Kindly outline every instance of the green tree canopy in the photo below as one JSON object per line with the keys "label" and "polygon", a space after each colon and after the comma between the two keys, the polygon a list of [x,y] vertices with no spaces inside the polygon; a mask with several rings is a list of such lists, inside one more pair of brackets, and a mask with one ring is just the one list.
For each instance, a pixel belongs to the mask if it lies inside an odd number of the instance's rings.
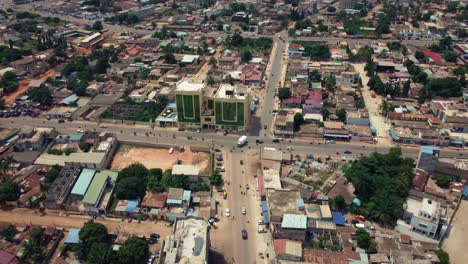
{"label": "green tree canopy", "polygon": [[403,204],[408,194],[413,174],[414,161],[409,158],[402,158],[401,152],[401,148],[391,148],[388,154],[373,153],[372,155],[361,158],[358,162],[353,164],[345,169],[345,175],[349,181],[353,184],[356,190],[355,192],[362,203],[361,207],[356,208],[356,213],[363,214],[369,219],[385,225],[395,225],[397,220],[403,215]]}
{"label": "green tree canopy", "polygon": [[291,97],[291,92],[289,88],[287,87],[282,87],[284,88],[279,88],[278,91],[278,96],[280,100],[283,100]]}
{"label": "green tree canopy", "polygon": [[99,223],[94,222],[93,220],[89,220],[88,222],[84,224],[79,233],[80,244],[83,256],[86,258],[92,247],[101,243],[108,243],[109,241],[108,232],[107,228],[103,225]]}
{"label": "green tree canopy", "polygon": [[212,174],[209,178],[209,179],[211,183],[212,184],[217,185],[221,184],[223,179],[222,180],[222,176],[218,170],[214,170]]}
{"label": "green tree canopy", "polygon": [[119,250],[117,254],[118,258],[118,263],[123,264],[145,264],[147,261],[149,250],[148,244],[143,240],[139,238],[135,237],[131,237],[126,240],[124,244]]}
{"label": "green tree canopy", "polygon": [[445,78],[436,78],[432,79],[423,87],[422,92],[429,98],[434,96],[451,97],[458,97],[462,95],[462,86],[458,79],[453,77],[447,77]]}
{"label": "green tree canopy", "polygon": [[19,188],[18,184],[10,180],[8,180],[0,184],[0,202],[9,201],[15,201],[20,197],[21,193],[20,186]]}
{"label": "green tree canopy", "polygon": [[23,250],[23,254],[20,259],[30,261],[30,263],[42,263],[46,255],[46,238],[43,229],[39,228],[35,228],[31,231],[29,239],[24,246]]}
{"label": "green tree canopy", "polygon": [[32,100],[41,104],[42,105],[48,106],[52,105],[53,101],[50,90],[46,86],[42,86],[37,88],[30,88],[27,92],[31,100]]}

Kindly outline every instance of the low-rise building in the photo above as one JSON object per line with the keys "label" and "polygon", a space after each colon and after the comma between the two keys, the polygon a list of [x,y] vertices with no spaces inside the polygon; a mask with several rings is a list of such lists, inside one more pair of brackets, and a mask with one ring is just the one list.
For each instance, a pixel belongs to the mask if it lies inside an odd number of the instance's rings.
{"label": "low-rise building", "polygon": [[72,187],[75,183],[81,171],[81,167],[76,163],[67,163],[61,170],[58,176],[54,181],[49,189],[45,199],[44,203],[47,208],[54,209],[64,209],[70,193]]}
{"label": "low-rise building", "polygon": [[117,179],[118,173],[113,171],[103,170],[95,174],[93,179],[90,184],[81,202],[86,205],[86,209],[89,213],[96,214],[105,214],[108,208],[112,198],[112,191]]}
{"label": "low-rise building", "polygon": [[24,151],[43,151],[53,140],[57,135],[57,131],[53,128],[39,127],[34,128],[27,126],[22,128],[18,135],[19,139],[15,142],[15,146],[16,150],[21,152]]}
{"label": "low-rise building", "polygon": [[445,236],[445,232],[447,231],[447,213],[446,209],[441,206],[440,202],[430,199],[424,198],[420,201],[409,198],[406,202],[405,212],[403,218],[409,224],[412,231],[419,233],[423,235],[434,239],[438,239]]}
{"label": "low-rise building", "polygon": [[206,220],[200,217],[185,217],[183,218],[178,218],[173,226],[172,233],[163,241],[160,254],[159,264],[177,264],[194,263],[201,264],[208,263],[208,250],[210,246],[208,231],[208,224]]}
{"label": "low-rise building", "polygon": [[276,256],[278,260],[293,261],[301,261],[302,259],[302,243],[300,242],[290,240],[286,239],[275,239],[273,242],[274,247]]}

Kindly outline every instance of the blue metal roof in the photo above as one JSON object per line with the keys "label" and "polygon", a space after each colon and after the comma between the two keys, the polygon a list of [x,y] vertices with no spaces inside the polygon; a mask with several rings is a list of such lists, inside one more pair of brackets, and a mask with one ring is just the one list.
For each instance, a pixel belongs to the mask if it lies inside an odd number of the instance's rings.
{"label": "blue metal roof", "polygon": [[269,213],[269,209],[267,201],[262,201],[261,204],[262,208],[262,212],[263,220],[265,224],[269,224],[270,222]]}
{"label": "blue metal roof", "polygon": [[463,192],[463,196],[468,197],[468,185],[465,185],[464,188]]}
{"label": "blue metal roof", "polygon": [[79,98],[76,94],[75,94],[73,94],[69,96],[62,100],[62,103],[67,105],[71,103],[75,102],[80,99]]}
{"label": "blue metal roof", "polygon": [[136,212],[140,201],[140,198],[136,198],[134,199],[128,200],[126,210],[126,212]]}
{"label": "blue metal roof", "polygon": [[80,229],[71,228],[64,242],[65,243],[72,244],[76,244],[80,243],[79,235]]}
{"label": "blue metal roof", "polygon": [[342,214],[343,213],[333,211],[332,214],[334,223],[339,226],[345,226],[345,220]]}
{"label": "blue metal roof", "polygon": [[71,194],[79,195],[83,195],[84,196],[94,176],[95,172],[95,170],[85,168],[82,171],[78,178],[78,179],[73,188],[71,192]]}
{"label": "blue metal roof", "polygon": [[169,103],[167,106],[167,108],[176,108],[176,104],[174,101],[173,103]]}
{"label": "blue metal roof", "polygon": [[422,146],[421,148],[421,152],[427,154],[433,155],[435,151],[439,151],[440,149],[439,147],[433,146]]}

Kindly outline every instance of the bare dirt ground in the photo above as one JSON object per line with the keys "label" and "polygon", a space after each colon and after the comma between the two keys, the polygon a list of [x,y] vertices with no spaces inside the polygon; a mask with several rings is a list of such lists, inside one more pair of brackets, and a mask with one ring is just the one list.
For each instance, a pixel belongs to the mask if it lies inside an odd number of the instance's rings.
{"label": "bare dirt ground", "polygon": [[209,166],[209,154],[204,152],[192,153],[189,149],[182,152],[176,150],[170,155],[168,149],[149,148],[126,145],[121,145],[112,162],[111,167],[114,170],[120,170],[134,163],[139,162],[148,168],[160,168],[163,170],[170,169],[175,163],[177,159],[182,160],[181,164],[198,166],[197,167],[202,171]]}
{"label": "bare dirt ground", "polygon": [[16,97],[23,93],[27,91],[30,80],[24,80],[26,81],[21,81],[19,86],[17,90],[11,93],[4,97],[5,103],[7,104],[11,104],[15,102]]}
{"label": "bare dirt ground", "polygon": [[[30,225],[47,227],[51,226],[63,228],[67,229],[72,228],[81,228],[87,221],[91,219],[89,216],[65,216],[49,213],[43,216],[36,214],[31,210],[18,209],[13,211],[1,211],[0,216],[0,222],[5,222],[20,225]],[[109,233],[142,236],[147,236],[152,233],[159,233],[162,239],[171,233],[171,227],[165,222],[159,221],[155,223],[150,221],[143,221],[139,223],[135,221],[129,223],[126,221],[122,221],[119,219],[108,219],[110,218],[102,219],[99,218],[94,221],[105,225],[108,229]]]}
{"label": "bare dirt ground", "polygon": [[468,244],[468,201],[464,200],[461,203],[459,208],[452,223],[452,228],[450,232],[449,237],[444,241],[443,248],[449,254],[450,258],[450,263],[455,264],[461,264],[466,263],[466,257],[464,253],[466,249],[466,245]]}

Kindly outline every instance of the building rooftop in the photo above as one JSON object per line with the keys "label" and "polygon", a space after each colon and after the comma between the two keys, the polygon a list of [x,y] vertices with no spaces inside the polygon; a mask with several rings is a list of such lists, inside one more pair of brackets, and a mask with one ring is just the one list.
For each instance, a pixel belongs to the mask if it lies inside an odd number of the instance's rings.
{"label": "building rooftop", "polygon": [[178,263],[183,264],[196,263],[202,264],[207,263],[207,256],[208,226],[207,222],[203,218],[188,217],[186,218],[179,218],[174,225],[172,234],[167,237],[164,244],[162,257],[165,260],[161,263]]}
{"label": "building rooftop", "polygon": [[281,226],[281,228],[298,229],[304,229],[304,231],[307,227],[307,217],[306,215],[288,214],[284,214]]}
{"label": "building rooftop", "polygon": [[90,152],[86,153],[72,153],[68,156],[64,155],[52,155],[47,153],[43,154],[36,159],[35,164],[46,165],[53,165],[57,164],[64,167],[65,163],[74,162],[78,162],[84,164],[95,164],[98,166],[107,157],[106,153],[102,152]]}
{"label": "building rooftop", "polygon": [[114,183],[117,179],[118,173],[112,171],[107,170],[96,173],[82,201],[84,203],[89,204],[95,206],[98,204],[101,197],[103,191],[107,184],[108,180],[110,180]]}
{"label": "building rooftop", "polygon": [[221,98],[228,98],[241,99],[245,99],[246,97],[246,90],[244,89],[242,89],[237,86],[235,86],[228,84],[222,83],[224,84],[221,84],[217,92],[216,97]]}
{"label": "building rooftop", "polygon": [[73,188],[71,192],[72,194],[84,196],[86,192],[92,181],[95,173],[95,170],[85,168],[82,171],[78,178],[78,179]]}
{"label": "building rooftop", "polygon": [[186,79],[181,80],[177,83],[176,87],[176,91],[197,92],[202,91],[200,90],[204,89],[205,85],[202,80],[194,79],[190,79],[186,78]]}
{"label": "building rooftop", "polygon": [[277,254],[285,254],[295,256],[301,258],[302,256],[302,246],[301,242],[285,239],[275,239],[273,242],[276,255]]}
{"label": "building rooftop", "polygon": [[263,170],[264,188],[269,189],[280,189],[282,188],[281,184],[280,175],[279,171],[272,169],[265,169]]}
{"label": "building rooftop", "polygon": [[276,216],[281,216],[287,213],[292,214],[304,214],[297,207],[296,201],[301,198],[299,191],[281,190],[276,190],[270,189],[272,190],[267,190],[267,197],[268,203],[270,210],[270,214]]}

